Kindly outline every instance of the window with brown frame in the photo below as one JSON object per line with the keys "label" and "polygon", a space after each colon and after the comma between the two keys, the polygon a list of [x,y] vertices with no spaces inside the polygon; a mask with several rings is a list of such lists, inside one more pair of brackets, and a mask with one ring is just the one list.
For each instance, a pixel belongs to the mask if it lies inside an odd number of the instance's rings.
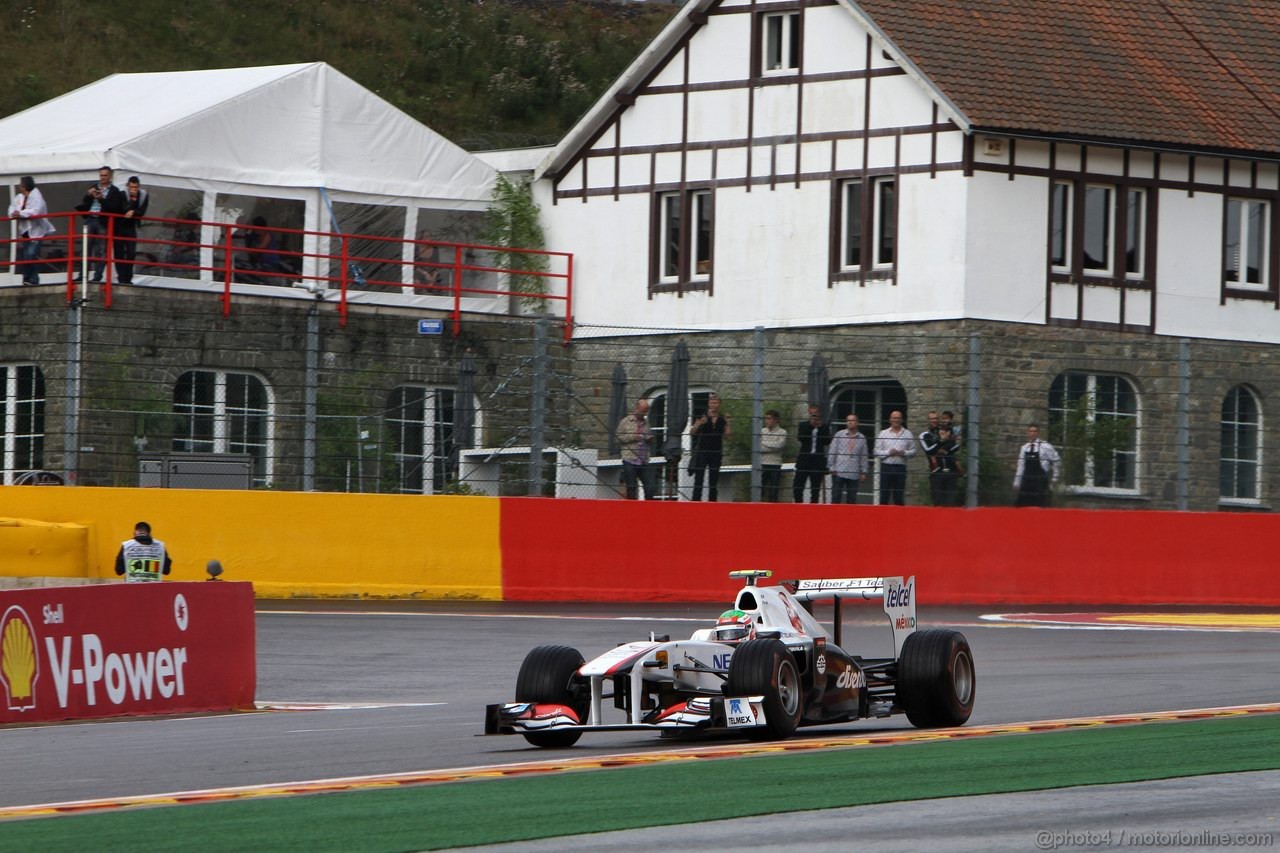
{"label": "window with brown frame", "polygon": [[761,13],[759,17],[758,73],[762,75],[796,74],[801,66],[802,36],[801,15],[799,11]]}
{"label": "window with brown frame", "polygon": [[1052,272],[1059,277],[1143,281],[1147,279],[1146,259],[1149,255],[1147,219],[1149,214],[1146,188],[1091,182],[1060,180],[1053,182],[1050,192],[1050,222],[1048,252]]}
{"label": "window with brown frame", "polygon": [[1225,208],[1223,263],[1223,280],[1227,290],[1264,291],[1271,290],[1271,278],[1269,266],[1270,206],[1268,202],[1258,199],[1227,197]]}
{"label": "window with brown frame", "polygon": [[837,224],[832,271],[836,278],[850,278],[872,273],[883,275],[891,273],[896,261],[896,227],[897,221],[896,182],[891,176],[866,180],[859,178],[840,182],[834,203],[833,216]]}
{"label": "window with brown frame", "polygon": [[652,246],[653,291],[703,290],[710,289],[713,259],[714,233],[714,199],[711,190],[697,189],[656,194],[653,222],[655,235]]}

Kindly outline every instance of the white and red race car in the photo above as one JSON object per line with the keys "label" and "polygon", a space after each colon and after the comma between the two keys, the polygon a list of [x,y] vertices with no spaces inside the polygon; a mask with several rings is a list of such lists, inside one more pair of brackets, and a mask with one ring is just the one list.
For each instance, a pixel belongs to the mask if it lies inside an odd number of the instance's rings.
{"label": "white and red race car", "polygon": [[[745,581],[729,614],[715,627],[697,631],[686,641],[651,634],[648,640],[622,644],[586,663],[577,649],[556,645],[538,646],[529,652],[517,673],[515,702],[486,706],[485,734],[520,734],[537,747],[571,747],[584,732],[650,729],[665,733],[731,731],[758,740],[787,738],[800,726],[828,724],[902,713],[917,727],[959,726],[968,721],[974,704],[976,676],[970,644],[960,632],[946,629],[916,630],[915,577],[857,578],[804,580],[763,587],[756,580],[772,576],[768,571],[736,571],[729,574]],[[848,600],[881,600],[893,635],[893,658],[866,658],[846,652],[841,645],[841,603]],[[833,600],[833,630],[829,630],[812,615],[813,601]]]}

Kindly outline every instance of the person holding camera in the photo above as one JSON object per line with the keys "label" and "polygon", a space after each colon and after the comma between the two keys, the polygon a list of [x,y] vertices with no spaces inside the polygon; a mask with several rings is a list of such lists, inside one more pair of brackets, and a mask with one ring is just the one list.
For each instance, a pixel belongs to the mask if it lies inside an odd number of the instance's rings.
{"label": "person holding camera", "polygon": [[[126,205],[125,193],[112,183],[113,169],[104,165],[99,170],[99,181],[88,189],[80,204],[74,209],[86,213],[84,220],[90,237],[88,254],[92,261],[92,283],[102,282],[103,271],[107,262],[107,235],[114,232],[109,223],[110,216],[124,213]],[[120,259],[122,242],[112,240],[112,255]]]}
{"label": "person holding camera", "polygon": [[115,235],[118,239],[116,250],[118,280],[122,284],[131,284],[137,250],[137,238],[140,219],[146,215],[149,204],[149,193],[141,188],[139,176],[131,176],[127,182],[123,217],[116,222]]}
{"label": "person holding camera", "polygon": [[692,501],[701,501],[704,478],[708,481],[708,498],[711,503],[718,501],[718,480],[723,459],[724,439],[731,437],[732,431],[728,421],[720,411],[721,401],[718,395],[711,394],[708,401],[708,408],[705,414],[695,420],[690,430],[693,442],[690,470],[694,477]]}

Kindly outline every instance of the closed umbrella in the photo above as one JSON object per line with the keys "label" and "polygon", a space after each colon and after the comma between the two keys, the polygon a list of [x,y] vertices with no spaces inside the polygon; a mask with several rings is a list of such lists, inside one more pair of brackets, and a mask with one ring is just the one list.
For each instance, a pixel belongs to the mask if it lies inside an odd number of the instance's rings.
{"label": "closed umbrella", "polygon": [[665,440],[661,449],[668,461],[679,461],[682,454],[682,435],[689,416],[688,393],[688,375],[690,356],[686,344],[681,340],[674,350],[667,390],[666,407],[666,431]]}
{"label": "closed umbrella", "polygon": [[818,407],[824,421],[828,419],[829,415],[830,396],[829,389],[829,378],[827,366],[821,355],[815,354],[812,359],[808,372],[808,405]]}
{"label": "closed umbrella", "polygon": [[454,425],[452,458],[455,472],[459,456],[459,451],[464,448],[473,448],[474,442],[475,407],[474,401],[476,368],[472,356],[466,353],[461,360],[458,371],[454,403]]}
{"label": "closed umbrella", "polygon": [[612,457],[620,454],[620,445],[617,438],[616,432],[618,425],[628,412],[627,402],[627,377],[623,364],[619,363],[614,368],[611,379],[611,393],[608,418],[608,454]]}

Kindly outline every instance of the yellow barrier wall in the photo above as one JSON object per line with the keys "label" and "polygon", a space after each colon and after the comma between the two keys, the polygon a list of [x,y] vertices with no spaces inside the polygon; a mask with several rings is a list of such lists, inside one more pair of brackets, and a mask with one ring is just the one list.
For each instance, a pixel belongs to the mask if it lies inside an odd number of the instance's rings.
{"label": "yellow barrier wall", "polygon": [[80,578],[86,576],[89,559],[89,529],[81,525],[54,523],[29,519],[0,517],[0,576]]}
{"label": "yellow barrier wall", "polygon": [[146,520],[172,553],[175,580],[204,580],[207,560],[220,559],[227,579],[252,581],[259,597],[344,596],[501,599],[500,500],[475,496],[362,495],[255,491],[208,491],[164,489],[0,486],[0,516],[79,524],[88,528],[89,576],[114,577],[114,559],[121,542],[132,535],[134,522]]}

